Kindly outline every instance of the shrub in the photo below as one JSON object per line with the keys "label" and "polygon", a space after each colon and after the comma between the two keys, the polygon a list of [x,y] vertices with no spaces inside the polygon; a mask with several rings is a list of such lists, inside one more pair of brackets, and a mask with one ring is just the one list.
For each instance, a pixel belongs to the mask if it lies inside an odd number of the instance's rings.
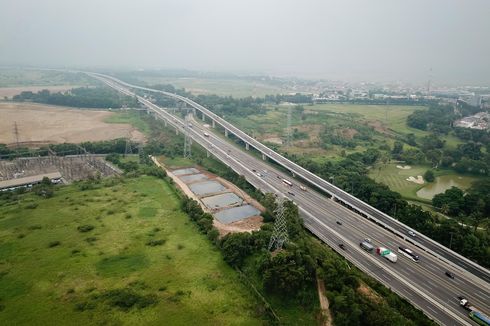
{"label": "shrub", "polygon": [[158,246],[162,245],[167,241],[163,239],[158,239],[160,240],[150,240],[145,244],[148,246]]}
{"label": "shrub", "polygon": [[25,207],[25,208],[30,209],[34,209],[38,207],[38,204],[36,203],[29,203],[31,204],[27,204]]}
{"label": "shrub", "polygon": [[61,242],[59,241],[51,241],[48,245],[49,248],[51,248],[61,245]]}
{"label": "shrub", "polygon": [[78,226],[77,229],[79,232],[85,233],[83,232],[88,232],[94,229],[95,227],[92,225],[88,225],[88,224],[86,225]]}
{"label": "shrub", "polygon": [[140,295],[130,290],[124,289],[117,289],[115,290],[111,290],[103,294],[102,298],[106,300],[111,306],[119,308],[126,311],[134,307],[141,309],[155,304],[158,302],[156,295]]}

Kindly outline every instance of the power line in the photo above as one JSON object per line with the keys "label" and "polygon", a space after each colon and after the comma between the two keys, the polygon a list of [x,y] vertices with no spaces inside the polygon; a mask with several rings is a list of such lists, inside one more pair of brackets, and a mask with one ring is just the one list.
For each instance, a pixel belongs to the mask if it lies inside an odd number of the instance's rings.
{"label": "power line", "polygon": [[289,147],[291,146],[292,131],[291,130],[292,110],[292,106],[289,105],[288,107],[287,120],[287,131],[286,146]]}
{"label": "power line", "polygon": [[285,215],[285,206],[284,208],[285,201],[285,197],[278,197],[276,201],[277,206],[274,212],[275,214],[275,219],[273,233],[272,233],[268,248],[269,252],[272,248],[274,250],[279,250],[283,248],[284,243],[288,241],[287,223]]}
{"label": "power line", "polygon": [[183,154],[184,152],[184,158],[190,158],[192,154],[191,152],[192,144],[192,140],[190,136],[189,135],[189,127],[190,121],[188,112],[187,111],[185,116],[184,123],[184,149]]}

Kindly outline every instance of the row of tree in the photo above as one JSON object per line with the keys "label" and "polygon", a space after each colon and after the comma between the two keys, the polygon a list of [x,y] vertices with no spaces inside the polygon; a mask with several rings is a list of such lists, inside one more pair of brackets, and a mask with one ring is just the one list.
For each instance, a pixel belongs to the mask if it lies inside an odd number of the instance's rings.
{"label": "row of tree", "polygon": [[133,107],[139,107],[139,104],[136,98],[124,95],[108,87],[82,87],[72,89],[66,92],[60,92],[52,93],[48,90],[42,90],[36,93],[29,91],[24,91],[13,97],[13,101],[27,101],[55,105],[82,108],[110,108]]}

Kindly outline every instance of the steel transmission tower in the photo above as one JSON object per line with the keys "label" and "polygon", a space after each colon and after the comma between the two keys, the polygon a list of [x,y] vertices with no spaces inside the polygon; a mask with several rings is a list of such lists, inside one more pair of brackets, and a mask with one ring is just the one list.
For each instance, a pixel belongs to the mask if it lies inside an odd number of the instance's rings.
{"label": "steel transmission tower", "polygon": [[282,249],[284,243],[288,241],[287,225],[286,218],[284,214],[285,210],[284,203],[285,205],[285,198],[281,197],[276,199],[277,206],[274,212],[275,214],[275,219],[273,232],[269,243],[268,250],[270,251],[271,249],[275,250]]}
{"label": "steel transmission tower", "polygon": [[189,135],[189,122],[190,124],[189,114],[186,113],[184,123],[184,158],[190,158],[192,153],[191,154],[192,141]]}
{"label": "steel transmission tower", "polygon": [[290,147],[291,143],[292,133],[291,129],[292,111],[292,107],[290,106],[288,106],[287,121],[287,131],[286,146],[289,147]]}

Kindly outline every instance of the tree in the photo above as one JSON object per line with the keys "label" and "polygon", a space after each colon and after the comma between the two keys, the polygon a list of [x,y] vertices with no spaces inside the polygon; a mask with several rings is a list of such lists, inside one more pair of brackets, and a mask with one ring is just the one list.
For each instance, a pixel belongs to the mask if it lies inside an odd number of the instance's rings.
{"label": "tree", "polygon": [[427,170],[424,175],[424,179],[428,182],[432,182],[436,179],[435,178],[434,174],[432,170]]}
{"label": "tree", "polygon": [[403,151],[403,143],[399,141],[395,141],[394,144],[394,146],[392,152],[395,156],[396,155],[401,154]]}

